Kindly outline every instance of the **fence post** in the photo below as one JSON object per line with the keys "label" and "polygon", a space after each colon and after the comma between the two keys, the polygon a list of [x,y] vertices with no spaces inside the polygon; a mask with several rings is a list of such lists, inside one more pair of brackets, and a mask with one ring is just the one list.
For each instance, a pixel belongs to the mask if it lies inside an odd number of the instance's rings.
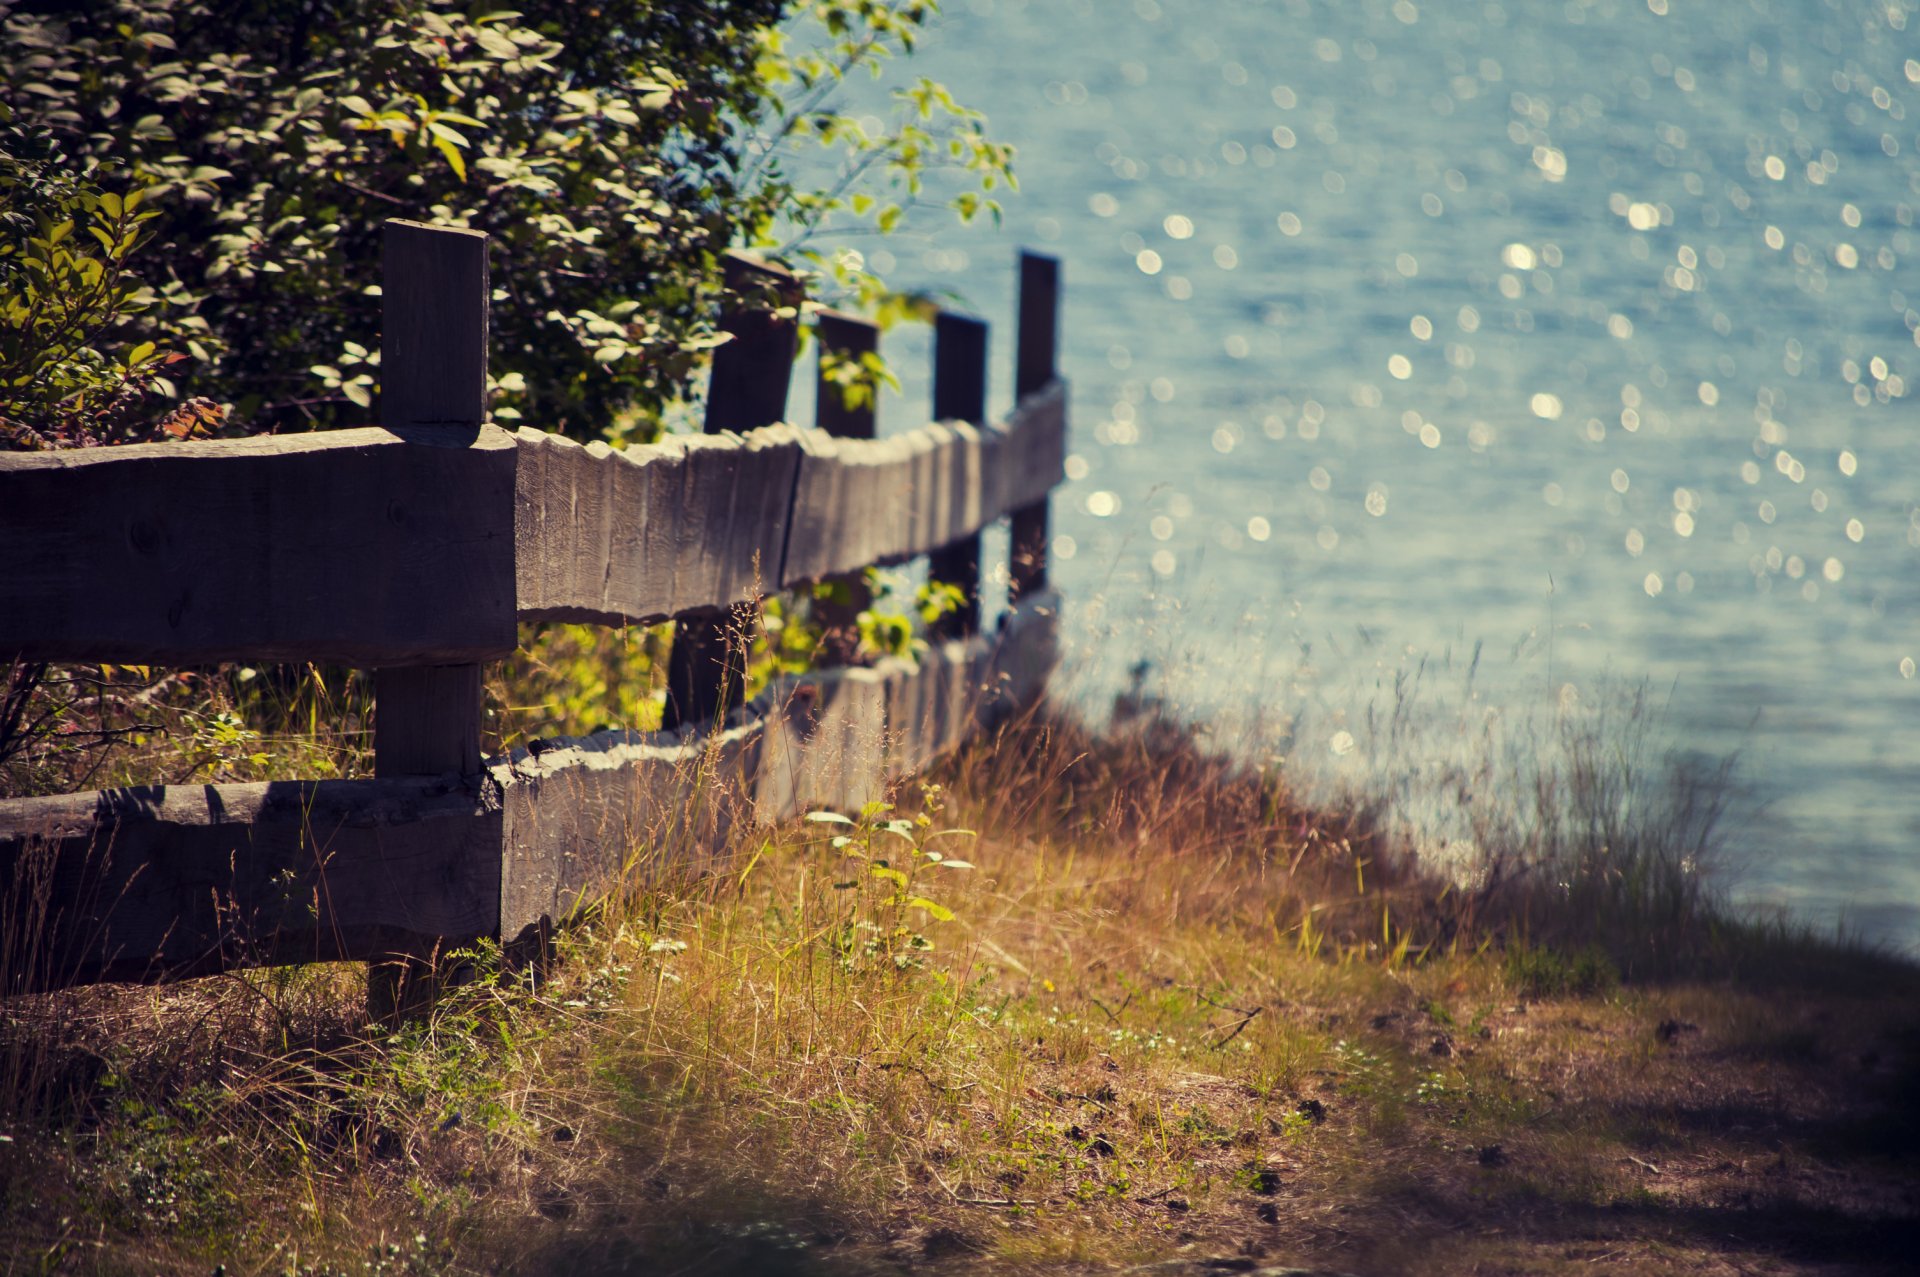
{"label": "fence post", "polygon": [[[933,415],[937,421],[958,420],[977,425],[985,424],[989,327],[983,320],[942,312],[936,318],[934,342]],[[959,606],[933,626],[932,638],[941,640],[966,637],[978,632],[980,613],[981,538],[978,531],[929,554],[929,579],[958,586],[964,594]],[[915,494],[917,500],[928,500],[932,494]]]}
{"label": "fence post", "polygon": [[[1058,319],[1060,262],[1055,258],[1022,251],[1019,263],[1018,325],[1015,388],[1016,403],[1045,388],[1057,375]],[[1012,512],[1009,600],[1012,604],[1046,589],[1050,532],[1050,495]]]}
{"label": "fence post", "polygon": [[[390,219],[383,226],[381,422],[386,428],[433,427],[444,432],[448,446],[470,443],[484,421],[490,293],[485,233]],[[477,773],[480,769],[481,665],[386,667],[375,670],[374,747],[376,777]],[[433,954],[393,954],[391,960],[369,965],[368,1014],[383,1023],[425,1011],[434,997]],[[405,516],[398,499],[389,510]]]}
{"label": "fence post", "polygon": [[[834,312],[823,312],[818,316],[819,368],[816,391],[816,425],[826,433],[837,438],[872,439],[877,435],[877,385],[863,378],[864,399],[856,405],[848,405],[844,384],[829,377],[829,362],[835,358],[856,361],[878,352],[879,328],[867,320]],[[858,616],[871,605],[871,594],[863,571],[831,576],[821,583],[830,589],[831,597],[816,598],[812,615],[822,628],[821,664],[831,665],[849,664],[858,650]]]}
{"label": "fence post", "polygon": [[[733,339],[714,351],[704,425],[707,434],[756,429],[783,420],[798,335],[797,310],[803,299],[799,280],[784,267],[747,253],[730,252],[724,261],[727,286],[738,298],[723,316],[722,327]],[[671,730],[690,723],[717,725],[743,698],[746,653],[758,612],[758,603],[748,603],[684,618],[677,624],[669,655],[664,727]],[[768,564],[770,584],[781,565]]]}

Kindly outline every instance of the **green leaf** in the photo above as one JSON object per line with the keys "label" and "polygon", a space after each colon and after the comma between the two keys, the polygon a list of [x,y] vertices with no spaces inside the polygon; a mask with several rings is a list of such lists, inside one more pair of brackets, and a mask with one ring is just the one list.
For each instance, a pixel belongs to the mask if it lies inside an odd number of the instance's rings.
{"label": "green leaf", "polygon": [[856,823],[846,816],[836,812],[822,810],[808,813],[804,818],[807,822],[820,823],[831,823],[847,825],[852,825]]}
{"label": "green leaf", "polygon": [[436,125],[433,141],[436,147],[446,159],[460,181],[464,183],[466,179],[466,167],[464,159],[458,146],[443,134],[453,131],[444,129]]}
{"label": "green leaf", "polygon": [[915,897],[907,902],[907,907],[922,909],[935,920],[944,922],[953,921],[956,916],[952,910],[924,897]]}

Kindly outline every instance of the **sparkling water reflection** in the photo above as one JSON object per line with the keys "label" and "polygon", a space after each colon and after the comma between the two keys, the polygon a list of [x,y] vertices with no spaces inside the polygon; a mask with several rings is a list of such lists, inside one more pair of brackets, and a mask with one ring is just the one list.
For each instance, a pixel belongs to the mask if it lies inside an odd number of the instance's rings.
{"label": "sparkling water reflection", "polygon": [[[921,255],[891,246],[874,257],[904,282],[959,290],[989,314],[1007,314],[1010,247],[1034,243],[1067,259],[1066,372],[1075,384],[1077,440],[1056,514],[1058,572],[1085,616],[1121,627],[1115,681],[1138,650],[1193,667],[1195,698],[1310,697],[1477,639],[1524,649],[1506,686],[1481,682],[1479,695],[1547,705],[1607,669],[1673,686],[1669,724],[1701,750],[1743,747],[1767,809],[1735,829],[1745,893],[1906,946],[1920,939],[1920,733],[1915,732],[1920,492],[1907,374],[1920,364],[1920,282],[1913,274],[1920,181],[1920,21],[1908,0],[1556,0],[1552,3],[1260,0],[948,0],[949,20],[914,66],[990,109],[995,134],[1019,144],[1023,188],[1002,230],[947,237]],[[1325,754],[1335,763],[1363,754],[1344,725]]]}

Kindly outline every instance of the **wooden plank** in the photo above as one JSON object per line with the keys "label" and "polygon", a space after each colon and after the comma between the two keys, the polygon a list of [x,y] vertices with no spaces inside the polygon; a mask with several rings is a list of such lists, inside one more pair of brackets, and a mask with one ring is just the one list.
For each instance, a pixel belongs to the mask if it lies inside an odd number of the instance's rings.
{"label": "wooden plank", "polygon": [[838,440],[778,423],[742,436],[677,436],[620,451],[526,428],[516,431],[516,606],[521,620],[577,620],[599,624],[651,624],[694,609],[728,607],[766,593],[875,563],[896,563],[958,540],[1057,483],[1066,463],[1066,395],[1058,384],[1020,406],[1010,421],[977,430],[938,422],[886,440]]}
{"label": "wooden plank", "polygon": [[855,811],[897,778],[923,769],[979,729],[1038,697],[1056,657],[1057,596],[1034,597],[1006,617],[998,633],[937,645],[919,662],[892,660],[783,680],[755,702],[753,715],[719,733],[609,733],[517,751],[476,777],[155,787],[0,802],[0,908],[11,918],[45,916],[39,931],[14,931],[12,948],[0,953],[0,992],[111,980],[158,981],[247,966],[427,953],[464,939],[494,934],[512,940],[565,920],[607,891],[710,869],[741,820],[779,821],[822,806]]}
{"label": "wooden plank", "polygon": [[[817,318],[815,331],[820,352],[816,382],[816,427],[833,438],[871,440],[877,437],[877,385],[839,375],[851,365],[860,365],[878,354],[879,326],[856,317],[823,311]],[[823,666],[843,666],[856,657],[859,643],[858,618],[873,602],[864,571],[856,570],[827,577],[812,601],[811,618],[821,631],[820,650],[816,663]],[[864,517],[867,504],[841,504],[834,508]],[[861,522],[857,517],[843,522]]]}
{"label": "wooden plank", "polygon": [[356,780],[144,787],[0,802],[0,874],[12,919],[32,900],[44,907],[45,923],[32,934],[13,931],[5,942],[15,946],[0,962],[10,982],[4,992],[107,980],[160,981],[240,967],[320,960],[371,959],[394,951],[425,951],[440,938],[492,935],[499,917],[501,810],[491,791],[427,780]]}
{"label": "wooden plank", "polygon": [[[745,436],[683,437],[618,452],[524,429],[514,437],[485,426],[468,447],[437,448],[418,430],[357,429],[302,436],[144,445],[66,452],[0,454],[0,557],[13,566],[0,585],[0,647],[37,659],[189,664],[225,660],[320,660],[360,666],[498,659],[514,650],[513,617],[650,624],[693,608],[742,602],[771,587],[784,540],[787,584],[913,556],[965,535],[1057,483],[1064,463],[1065,389],[1058,383],[1023,403],[1009,422],[971,434],[936,425],[881,441],[833,440],[780,425]],[[983,497],[955,496],[953,475],[977,476]],[[942,454],[975,451],[979,465]]]}
{"label": "wooden plank", "polygon": [[911,774],[924,769],[964,740],[976,723],[982,691],[973,676],[992,640],[984,635],[965,640],[953,640],[930,646],[907,670],[889,671],[887,709],[890,771],[895,775]]}
{"label": "wooden plank", "polygon": [[886,716],[889,668],[842,667],[779,680],[758,702],[765,704],[766,742],[755,779],[755,816],[763,824],[773,824],[816,809],[858,812],[865,804],[883,797],[887,786]]}
{"label": "wooden plank", "polygon": [[[390,428],[438,429],[449,444],[463,444],[479,427],[485,415],[489,307],[487,236],[483,233],[390,219],[383,226],[382,424]],[[478,773],[483,681],[479,663],[379,669],[375,680],[374,733],[376,777]]]}
{"label": "wooden plank", "polygon": [[[1015,393],[1019,401],[1044,390],[1057,379],[1058,323],[1060,288],[1060,264],[1058,259],[1023,251],[1019,261],[1018,318]],[[1043,592],[1046,588],[1050,534],[1050,498],[1043,495],[1033,502],[1013,508],[1011,516],[1009,600],[1014,601]]]}
{"label": "wooden plank", "polygon": [[984,712],[988,722],[998,722],[1026,710],[1042,698],[1060,658],[1060,620],[1061,598],[1057,591],[1049,589],[1022,599],[1003,616],[993,655],[991,677],[993,691]]}
{"label": "wooden plank", "polygon": [[752,778],[758,767],[765,725],[754,720],[712,735],[694,731],[649,733],[605,732],[584,738],[545,742],[538,750],[522,749],[489,769],[505,808],[504,850],[500,863],[500,936],[510,942],[568,920],[608,892],[657,882],[670,874],[693,875],[712,868],[740,819],[751,814]]}
{"label": "wooden plank", "polygon": [[[942,311],[935,320],[933,415],[939,422],[980,423],[986,422],[988,327],[983,321]],[[929,579],[959,587],[960,603],[931,627],[932,636],[943,639],[971,635],[979,629],[981,542],[977,531],[942,545],[929,555]],[[961,434],[956,445],[939,453],[944,466],[920,496],[934,502],[935,526],[981,522],[978,435]]]}
{"label": "wooden plank", "polygon": [[520,455],[515,502],[517,611],[520,620],[558,620],[616,625],[655,623],[694,609],[723,607],[756,598],[776,586],[802,447],[800,431],[784,424],[741,435],[676,436],[618,451],[524,428],[515,435]]}
{"label": "wooden plank", "polygon": [[[1022,403],[1007,421],[978,429],[940,422],[877,441],[834,440],[815,434],[805,436],[794,493],[783,584],[788,587],[873,563],[890,564],[921,555],[973,533],[1011,510],[1045,496],[1065,471],[1066,388],[1057,382]],[[977,481],[978,495],[965,489]]]}
{"label": "wooden plank", "polygon": [[1004,513],[1045,497],[1063,479],[1067,444],[1067,386],[1057,380],[1044,389],[1023,399],[1004,428],[1001,502]]}
{"label": "wooden plank", "polygon": [[332,662],[351,665],[479,661],[505,656],[515,648],[513,546],[514,444],[504,432],[485,426],[459,446],[444,446],[443,430],[355,429],[308,435],[139,445],[73,451],[0,454],[0,629],[0,651],[19,651],[31,659],[181,665],[229,660]]}
{"label": "wooden plank", "polygon": [[375,671],[374,727],[375,775],[382,777],[404,776],[471,775],[481,770],[480,733],[483,698],[482,666],[476,665],[385,667]]}
{"label": "wooden plank", "polygon": [[984,727],[1004,720],[1037,701],[1057,660],[1057,595],[1040,594],[1006,615],[998,632],[932,645],[916,662],[891,657],[870,667],[819,671],[782,680],[755,701],[765,714],[766,738],[755,788],[757,817],[766,824],[821,808],[851,812],[884,795],[890,783],[925,769]]}
{"label": "wooden plank", "polygon": [[485,418],[488,329],[490,296],[486,233],[391,218],[382,225],[382,295],[381,422],[389,428],[421,424],[476,429]]}
{"label": "wooden plank", "polygon": [[[714,351],[703,430],[708,435],[759,429],[783,419],[798,335],[797,314],[804,297],[801,281],[784,267],[749,254],[734,252],[726,255],[726,281],[732,296],[721,326],[734,339]],[[677,627],[669,653],[663,726],[722,723],[744,697],[744,649],[758,623],[757,591],[753,603],[735,603],[724,611],[684,617]],[[736,478],[730,489],[727,524],[755,524],[777,534],[777,550],[755,563],[756,586],[764,589],[781,579],[792,488],[790,472],[784,481],[768,489]],[[766,523],[765,515],[778,509],[778,525]],[[703,506],[710,518],[719,508],[710,501]]]}
{"label": "wooden plank", "polygon": [[722,261],[726,286],[735,295],[722,318],[721,329],[733,339],[714,350],[704,424],[707,433],[751,430],[784,419],[798,338],[797,311],[804,299],[803,283],[784,266],[749,252],[729,251]]}

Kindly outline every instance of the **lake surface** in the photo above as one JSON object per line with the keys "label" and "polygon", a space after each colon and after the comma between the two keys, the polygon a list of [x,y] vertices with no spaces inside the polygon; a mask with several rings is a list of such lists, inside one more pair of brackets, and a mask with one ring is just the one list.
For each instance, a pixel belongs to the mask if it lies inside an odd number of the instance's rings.
{"label": "lake surface", "polygon": [[[1422,664],[1437,752],[1456,742],[1460,713],[1526,718],[1601,696],[1608,676],[1653,686],[1666,735],[1682,750],[1740,751],[1749,788],[1727,829],[1737,897],[1908,948],[1920,942],[1920,629],[1920,426],[1906,379],[1919,375],[1920,18],[1904,0],[1573,0],[1569,3],[1256,0],[948,0],[946,21],[904,70],[943,80],[1018,149],[1021,184],[1003,226],[859,244],[897,284],[955,289],[988,318],[1010,317],[1014,248],[1035,246],[1065,261],[1064,368],[1075,397],[1070,483],[1055,497],[1055,578],[1069,593],[1088,694],[1104,695],[1142,655],[1183,707],[1223,722],[1253,706],[1294,726],[1282,743],[1300,765],[1328,777],[1406,767],[1366,734],[1366,709]],[[994,404],[1007,402],[1010,351],[1000,350]]]}

